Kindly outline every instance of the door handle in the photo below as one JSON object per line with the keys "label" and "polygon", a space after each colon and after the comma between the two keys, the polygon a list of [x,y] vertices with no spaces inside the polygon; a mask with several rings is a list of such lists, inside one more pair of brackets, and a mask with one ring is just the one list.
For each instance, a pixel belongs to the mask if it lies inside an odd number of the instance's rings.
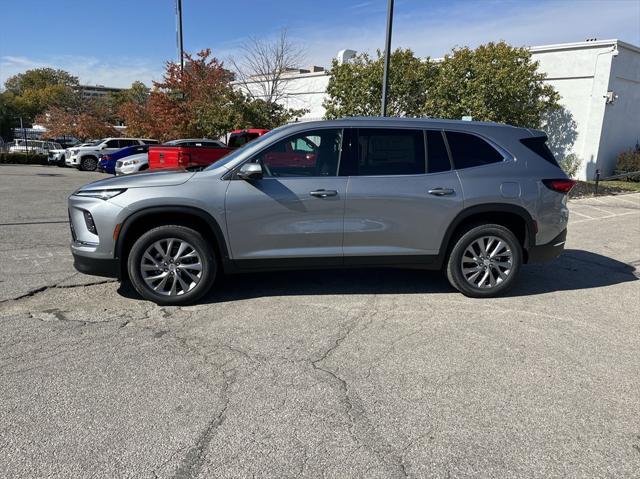
{"label": "door handle", "polygon": [[437,196],[442,196],[451,195],[455,193],[454,189],[448,188],[435,188],[433,189],[429,189],[428,192],[429,194]]}
{"label": "door handle", "polygon": [[332,196],[337,196],[338,192],[336,190],[332,190],[318,189],[320,190],[315,190],[310,192],[309,194],[314,197],[323,198],[329,197]]}

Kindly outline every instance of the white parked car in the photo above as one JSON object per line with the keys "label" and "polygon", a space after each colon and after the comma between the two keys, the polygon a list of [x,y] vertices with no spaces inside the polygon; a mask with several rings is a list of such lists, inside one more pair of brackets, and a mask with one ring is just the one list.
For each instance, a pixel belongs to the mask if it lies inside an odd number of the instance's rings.
{"label": "white parked car", "polygon": [[135,173],[139,171],[147,170],[149,167],[148,156],[148,152],[145,152],[136,154],[117,160],[115,168],[115,172],[116,176],[125,175]]}
{"label": "white parked car", "polygon": [[86,171],[96,171],[100,155],[111,153],[123,148],[136,145],[155,144],[160,143],[156,140],[150,139],[128,138],[105,138],[85,146],[73,147],[66,150],[65,155],[65,162],[67,166],[77,167],[78,169]]}
{"label": "white parked car", "polygon": [[49,150],[62,149],[61,145],[57,143],[47,141],[33,140],[15,139],[13,145],[9,149],[9,153],[26,153],[41,154],[48,155]]}

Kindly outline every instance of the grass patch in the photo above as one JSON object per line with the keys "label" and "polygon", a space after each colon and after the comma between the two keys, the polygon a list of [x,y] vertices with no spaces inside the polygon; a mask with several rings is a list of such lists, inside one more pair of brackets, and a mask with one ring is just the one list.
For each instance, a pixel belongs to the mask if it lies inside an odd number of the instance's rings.
{"label": "grass patch", "polygon": [[[619,180],[613,180],[609,181],[599,181],[598,194],[601,195],[611,195],[631,193],[635,193],[640,192],[640,182],[636,182]],[[570,197],[575,198],[589,196],[593,196],[595,191],[595,181],[579,181],[571,191],[570,193]]]}

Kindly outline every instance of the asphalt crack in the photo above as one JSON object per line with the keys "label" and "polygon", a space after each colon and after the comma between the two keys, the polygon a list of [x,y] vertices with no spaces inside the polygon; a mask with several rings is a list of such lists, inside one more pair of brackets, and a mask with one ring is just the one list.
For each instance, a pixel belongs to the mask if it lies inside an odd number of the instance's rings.
{"label": "asphalt crack", "polygon": [[8,302],[17,301],[38,295],[51,289],[69,289],[80,288],[117,282],[117,280],[115,279],[99,281],[88,283],[72,285],[67,285],[61,284],[74,277],[77,273],[72,275],[63,279],[57,283],[40,287],[32,290],[26,293],[13,298],[11,298],[0,300],[0,304]]}
{"label": "asphalt crack", "polygon": [[222,407],[218,413],[207,425],[198,438],[195,445],[188,450],[174,474],[174,479],[188,479],[197,477],[202,468],[208,448],[217,431],[222,425],[226,418],[226,413],[229,407],[230,401],[228,391],[235,381],[235,369],[227,371],[223,371],[223,387],[221,393],[224,402]]}

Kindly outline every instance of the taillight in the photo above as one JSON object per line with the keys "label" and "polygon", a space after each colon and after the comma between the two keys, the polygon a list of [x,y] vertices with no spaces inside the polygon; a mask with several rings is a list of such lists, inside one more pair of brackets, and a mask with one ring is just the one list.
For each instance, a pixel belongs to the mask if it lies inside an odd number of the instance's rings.
{"label": "taillight", "polygon": [[577,182],[571,179],[544,179],[542,181],[545,186],[554,191],[561,193],[567,194],[574,186]]}

